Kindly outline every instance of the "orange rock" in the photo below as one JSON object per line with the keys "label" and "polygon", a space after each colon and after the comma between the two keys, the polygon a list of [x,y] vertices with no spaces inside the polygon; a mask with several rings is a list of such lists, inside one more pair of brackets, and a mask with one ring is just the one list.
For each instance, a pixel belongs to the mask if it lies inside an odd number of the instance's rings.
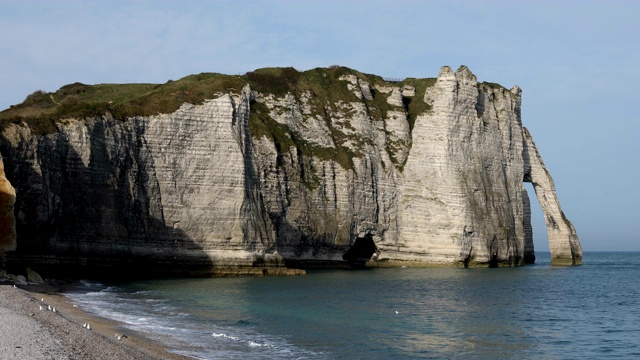
{"label": "orange rock", "polygon": [[0,252],[5,251],[11,251],[16,249],[16,240],[15,217],[13,212],[16,195],[15,190],[5,176],[4,171],[4,165],[0,156]]}

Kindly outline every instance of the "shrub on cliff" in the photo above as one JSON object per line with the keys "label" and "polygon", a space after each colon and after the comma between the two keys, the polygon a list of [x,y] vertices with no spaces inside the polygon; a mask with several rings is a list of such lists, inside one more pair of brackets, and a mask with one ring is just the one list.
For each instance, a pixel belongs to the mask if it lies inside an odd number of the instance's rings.
{"label": "shrub on cliff", "polygon": [[252,88],[263,93],[272,93],[277,96],[282,96],[291,91],[294,91],[300,77],[300,73],[295,69],[291,67],[285,68],[265,68],[246,73],[246,77]]}

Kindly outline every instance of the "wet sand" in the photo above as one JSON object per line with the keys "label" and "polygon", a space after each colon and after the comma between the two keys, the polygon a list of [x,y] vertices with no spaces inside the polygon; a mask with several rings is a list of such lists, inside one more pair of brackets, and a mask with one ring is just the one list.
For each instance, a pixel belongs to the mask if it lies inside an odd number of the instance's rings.
{"label": "wet sand", "polygon": [[[139,334],[128,330],[123,331],[119,323],[83,312],[81,308],[73,305],[69,300],[50,285],[29,285],[15,287],[11,284],[1,284],[0,289],[0,358],[5,359],[165,359],[191,359],[189,358],[168,352],[164,345],[146,338]],[[127,338],[118,340],[114,334],[127,334]],[[87,330],[82,324],[89,323],[92,330]],[[55,307],[56,312],[48,310],[48,306]]]}

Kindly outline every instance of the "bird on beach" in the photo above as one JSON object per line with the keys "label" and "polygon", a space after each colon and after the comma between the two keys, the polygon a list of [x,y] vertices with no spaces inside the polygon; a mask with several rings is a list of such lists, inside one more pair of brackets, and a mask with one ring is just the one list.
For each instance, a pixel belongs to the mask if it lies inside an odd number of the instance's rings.
{"label": "bird on beach", "polygon": [[50,311],[52,311],[52,309],[51,305],[47,305],[47,309]]}
{"label": "bird on beach", "polygon": [[55,307],[52,307],[52,312],[56,313],[57,311]]}
{"label": "bird on beach", "polygon": [[119,340],[119,341],[124,338],[128,338],[129,337],[124,334],[121,335],[116,333],[116,334],[113,335]]}
{"label": "bird on beach", "polygon": [[44,300],[44,298],[41,298],[41,302],[45,301]]}
{"label": "bird on beach", "polygon": [[43,306],[41,305],[39,305],[39,310],[43,310]]}

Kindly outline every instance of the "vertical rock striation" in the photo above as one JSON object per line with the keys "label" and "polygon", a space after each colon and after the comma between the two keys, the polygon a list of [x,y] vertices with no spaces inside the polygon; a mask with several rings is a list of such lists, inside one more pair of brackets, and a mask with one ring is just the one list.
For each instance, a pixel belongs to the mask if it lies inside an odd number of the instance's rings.
{"label": "vertical rock striation", "polygon": [[132,266],[171,272],[171,269],[152,269],[162,264],[179,264],[175,271],[198,269],[250,268],[257,264],[277,265],[280,259],[275,253],[272,232],[263,218],[247,126],[249,105],[243,93],[235,99],[229,94],[197,106],[185,104],[175,113],[148,118],[139,116],[122,123],[109,117],[58,122],[59,132],[37,137],[25,125],[10,125],[3,132],[2,151],[15,160],[9,176],[15,179],[20,195],[17,204],[19,244],[18,253],[29,261],[53,264],[86,265],[95,268],[115,264],[127,268]]}
{"label": "vertical rock striation", "polygon": [[116,121],[109,114],[100,118],[58,120],[58,132],[36,136],[25,124],[6,125],[0,137],[0,148],[7,164],[7,176],[18,189],[16,204],[18,243],[17,257],[34,261],[95,266],[143,263],[152,268],[218,269],[225,268],[279,267],[286,261],[308,263],[340,262],[359,238],[373,241],[378,267],[400,263],[471,266],[516,266],[534,261],[529,199],[522,182],[532,182],[547,221],[553,264],[580,264],[581,248],[575,231],[560,209],[552,181],[520,117],[521,91],[517,86],[510,90],[494,84],[480,83],[465,66],[456,71],[443,67],[436,81],[411,84],[376,84],[355,74],[331,77],[322,69],[315,69],[330,94],[314,88],[279,95],[247,85],[238,93],[227,92],[198,105],[184,104],[174,113]]}
{"label": "vertical rock striation", "polygon": [[521,265],[525,258],[525,241],[524,225],[523,174],[523,134],[520,119],[520,92],[517,87],[510,91],[503,88],[477,84],[476,77],[464,66],[454,73],[446,66],[441,71],[436,84],[427,90],[425,99],[432,104],[433,110],[420,116],[413,130],[413,146],[407,162],[403,187],[401,223],[408,231],[403,231],[401,241],[413,248],[421,248],[432,254],[439,254],[444,262],[462,261],[466,265],[477,263],[493,265]]}

